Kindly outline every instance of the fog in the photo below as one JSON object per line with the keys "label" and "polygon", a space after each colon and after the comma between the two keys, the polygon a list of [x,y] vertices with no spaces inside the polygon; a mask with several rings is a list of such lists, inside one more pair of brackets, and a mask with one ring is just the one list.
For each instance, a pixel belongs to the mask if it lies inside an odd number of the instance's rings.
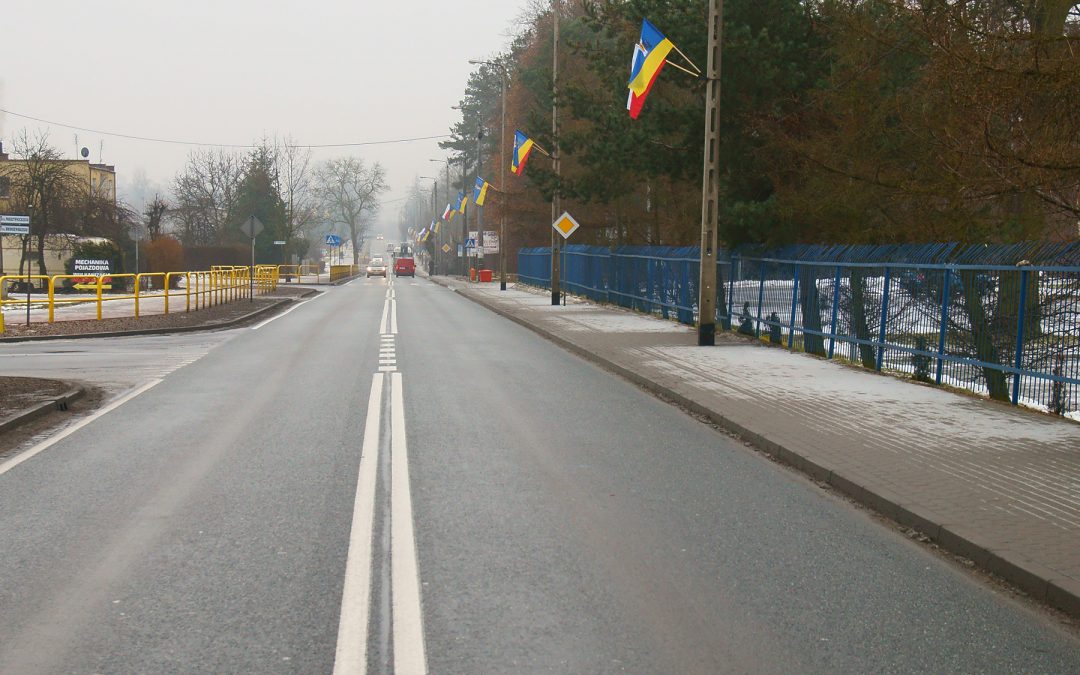
{"label": "fog", "polygon": [[[471,68],[467,60],[488,57],[507,46],[525,0],[486,3],[480,0],[401,2],[310,0],[303,2],[172,0],[106,0],[96,3],[63,0],[5,0],[0,56],[5,65],[0,86],[0,132],[6,150],[19,130],[48,131],[51,144],[72,158],[85,146],[92,161],[116,165],[121,196],[135,203],[156,190],[165,191],[192,149],[204,144],[247,145],[265,138],[292,138],[296,144],[326,145],[446,135]],[[391,186],[381,220],[387,221],[415,175],[433,171],[429,158],[443,157],[435,139],[415,142],[315,150],[315,160],[349,154],[385,165]]]}

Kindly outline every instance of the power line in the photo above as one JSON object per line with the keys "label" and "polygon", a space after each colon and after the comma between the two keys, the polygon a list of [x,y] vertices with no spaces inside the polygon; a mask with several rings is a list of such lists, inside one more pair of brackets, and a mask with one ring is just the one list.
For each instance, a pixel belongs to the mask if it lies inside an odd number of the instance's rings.
{"label": "power line", "polygon": [[[248,149],[260,146],[252,144],[233,144],[209,143],[147,137],[103,131],[48,120],[0,108],[0,112],[17,117],[59,127],[107,136],[140,141],[181,145],[223,148],[237,148]],[[326,144],[290,144],[291,147],[310,149],[346,147],[353,147],[402,143],[450,138],[450,134],[384,140]]]}

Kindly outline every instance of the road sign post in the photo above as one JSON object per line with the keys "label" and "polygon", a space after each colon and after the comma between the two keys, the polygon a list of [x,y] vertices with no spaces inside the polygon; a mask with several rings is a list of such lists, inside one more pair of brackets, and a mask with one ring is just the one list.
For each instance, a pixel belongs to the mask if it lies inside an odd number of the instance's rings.
{"label": "road sign post", "polygon": [[26,267],[26,324],[29,328],[30,322],[31,283],[30,274],[30,263],[28,255],[30,235],[27,234],[23,236],[24,243],[23,248],[23,257]]}
{"label": "road sign post", "polygon": [[260,220],[255,215],[251,215],[248,219],[243,222],[240,227],[241,231],[251,239],[251,264],[249,270],[249,302],[253,302],[255,283],[255,237],[262,231],[264,227]]}
{"label": "road sign post", "polygon": [[2,214],[0,217],[0,276],[4,275],[3,260],[2,235],[8,234],[19,235],[29,235],[29,216],[12,214]]}

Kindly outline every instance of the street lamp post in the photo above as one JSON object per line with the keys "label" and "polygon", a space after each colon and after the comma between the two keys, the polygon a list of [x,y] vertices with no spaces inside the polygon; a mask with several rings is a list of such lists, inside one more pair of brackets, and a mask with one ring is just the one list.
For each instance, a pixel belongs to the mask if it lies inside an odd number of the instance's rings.
{"label": "street lamp post", "polygon": [[[450,199],[450,184],[449,173],[450,163],[448,159],[430,159],[431,162],[440,162],[444,164],[445,180],[447,202],[449,205]],[[436,244],[438,248],[439,240],[443,238],[440,231],[440,236],[437,237]],[[437,257],[441,251],[440,247],[435,254]],[[447,256],[443,255],[444,264]],[[444,266],[449,270],[449,263]]]}
{"label": "street lamp post", "polygon": [[[437,206],[437,188],[438,182],[437,178],[425,176],[420,176],[418,178],[432,180],[433,184],[431,195],[432,223],[439,216],[436,212]],[[429,274],[435,275],[435,248],[438,244],[438,237],[436,234],[435,239],[434,246],[428,247],[431,253],[431,257],[429,267]]]}
{"label": "street lamp post", "polygon": [[483,64],[498,68],[500,73],[501,81],[501,128],[499,157],[500,175],[499,190],[502,196],[502,206],[500,215],[499,246],[500,290],[505,291],[507,286],[506,277],[506,259],[505,255],[506,245],[505,229],[507,200],[505,191],[506,173],[506,162],[505,158],[506,144],[506,109],[507,71],[504,64],[497,62],[482,60],[471,60],[470,64]]}
{"label": "street lamp post", "polygon": [[[482,245],[483,241],[482,206],[476,205],[477,217],[476,215],[477,236],[475,243],[474,252],[476,271],[476,281],[479,282],[480,278]],[[482,123],[478,119],[477,142],[477,156],[476,177],[477,181],[482,180],[481,176],[482,170],[482,141],[484,136]]]}

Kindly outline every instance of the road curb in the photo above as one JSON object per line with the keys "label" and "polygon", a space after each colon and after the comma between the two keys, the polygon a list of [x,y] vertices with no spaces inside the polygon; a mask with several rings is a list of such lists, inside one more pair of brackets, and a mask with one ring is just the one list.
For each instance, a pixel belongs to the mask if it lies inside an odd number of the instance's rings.
{"label": "road curb", "polygon": [[921,506],[909,503],[901,496],[862,484],[857,478],[844,476],[832,468],[804,457],[798,451],[784,446],[679,393],[580,346],[544,328],[504,310],[469,292],[462,293],[450,284],[433,278],[434,282],[453,290],[469,300],[543,337],[592,363],[623,377],[652,393],[670,401],[736,435],[775,459],[834,489],[841,494],[905,527],[920,532],[944,550],[969,559],[980,568],[1008,582],[1034,599],[1076,618],[1080,618],[1080,583],[1027,561],[1022,553],[1008,550],[992,550],[974,541],[962,526],[953,524]]}
{"label": "road curb", "polygon": [[78,399],[86,392],[82,386],[75,386],[62,394],[44,401],[0,421],[0,434],[22,425],[44,415],[53,410],[65,410],[68,404]]}
{"label": "road curb", "polygon": [[250,313],[227,321],[191,326],[182,326],[166,328],[139,329],[124,331],[112,331],[92,333],[0,337],[0,344],[7,343],[69,339],[82,339],[181,333],[227,328],[242,324],[271,312],[300,298],[305,298],[318,293],[318,289],[312,289],[300,295],[296,299],[286,298],[281,299],[272,304]]}

